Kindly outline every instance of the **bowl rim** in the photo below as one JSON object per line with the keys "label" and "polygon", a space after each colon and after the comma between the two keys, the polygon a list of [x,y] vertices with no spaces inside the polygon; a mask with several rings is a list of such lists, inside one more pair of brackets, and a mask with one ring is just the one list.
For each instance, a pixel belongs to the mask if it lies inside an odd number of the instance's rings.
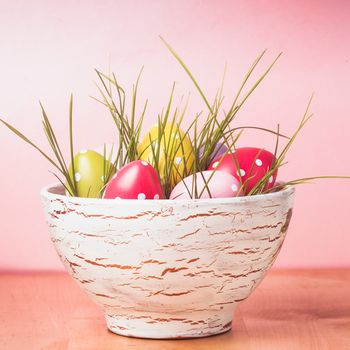
{"label": "bowl rim", "polygon": [[54,193],[52,191],[53,189],[58,188],[62,189],[63,185],[59,183],[54,183],[41,188],[40,193],[41,197],[46,199],[53,200],[58,199],[77,204],[110,204],[114,201],[130,205],[140,206],[140,205],[144,206],[164,204],[176,205],[177,204],[181,205],[194,203],[206,205],[211,204],[219,204],[253,203],[266,200],[275,200],[278,198],[285,198],[294,194],[295,190],[295,186],[289,186],[279,191],[265,194],[261,194],[250,196],[231,197],[219,198],[188,199],[162,199],[156,200],[120,199],[87,198],[83,197],[72,197],[65,195]]}

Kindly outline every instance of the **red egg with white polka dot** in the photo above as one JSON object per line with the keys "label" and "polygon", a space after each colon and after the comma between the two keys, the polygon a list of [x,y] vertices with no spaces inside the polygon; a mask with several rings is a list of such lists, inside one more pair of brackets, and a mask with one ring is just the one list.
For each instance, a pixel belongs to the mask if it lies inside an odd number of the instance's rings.
{"label": "red egg with white polka dot", "polygon": [[119,169],[118,171],[108,183],[103,194],[103,198],[108,199],[137,199],[141,200],[150,199],[162,199],[164,198],[160,182],[156,171],[147,161],[136,160]]}
{"label": "red egg with white polka dot", "polygon": [[[270,170],[275,160],[275,156],[271,153],[263,149],[248,147],[244,148],[238,148],[233,154],[227,154],[221,158],[211,163],[208,170],[218,169],[216,170],[224,171],[232,175],[241,181],[243,190],[245,194],[249,194],[252,189],[263,179]],[[275,183],[277,175],[277,168],[266,181],[266,183],[263,190],[265,191],[273,187]]]}

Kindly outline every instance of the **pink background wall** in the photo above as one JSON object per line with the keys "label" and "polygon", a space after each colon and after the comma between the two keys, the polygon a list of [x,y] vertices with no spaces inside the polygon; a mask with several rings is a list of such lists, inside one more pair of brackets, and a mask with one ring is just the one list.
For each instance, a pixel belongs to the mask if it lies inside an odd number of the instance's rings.
{"label": "pink background wall", "polygon": [[[142,95],[149,97],[148,124],[152,123],[165,102],[173,80],[177,81],[178,97],[192,89],[190,113],[205,108],[185,75],[160,42],[158,35],[163,35],[185,59],[210,97],[214,95],[226,61],[228,68],[225,93],[228,101],[250,63],[265,48],[270,49],[262,65],[267,65],[281,50],[285,54],[242,111],[237,124],[252,124],[273,128],[280,122],[283,132],[291,133],[298,123],[310,94],[315,91],[315,98],[312,107],[315,117],[302,134],[289,155],[289,163],[281,172],[280,178],[287,179],[323,174],[350,174],[349,138],[350,126],[350,5],[347,1],[76,1],[1,1],[0,8],[0,115],[8,120],[46,147],[41,129],[38,99],[42,100],[62,139],[66,143],[68,98],[71,91],[75,96],[76,140],[77,148],[87,148],[113,141],[114,129],[107,113],[88,96],[96,94],[94,68],[108,69],[109,64],[129,89],[141,66],[146,65],[142,81]],[[38,193],[41,187],[55,180],[48,172],[49,166],[39,155],[0,126],[0,209],[0,269],[63,269],[48,237]],[[276,264],[281,267],[330,266],[350,266],[349,196],[350,192],[350,181],[324,180],[315,184],[298,187],[293,220],[283,249]],[[248,133],[239,144],[271,148],[274,139],[254,133]]]}

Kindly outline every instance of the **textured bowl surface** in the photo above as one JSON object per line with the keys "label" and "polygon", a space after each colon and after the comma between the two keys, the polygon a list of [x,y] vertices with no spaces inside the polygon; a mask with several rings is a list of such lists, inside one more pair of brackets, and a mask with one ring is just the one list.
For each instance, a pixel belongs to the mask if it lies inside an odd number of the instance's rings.
{"label": "textured bowl surface", "polygon": [[222,333],[230,329],[233,315],[237,303],[247,298],[258,285],[276,258],[285,237],[292,212],[294,188],[288,188],[279,192],[258,196],[217,199],[189,200],[112,200],[73,198],[65,196],[62,186],[54,185],[43,189],[41,193],[52,240],[67,270],[78,283],[103,310],[108,328],[113,332],[124,335],[151,338],[176,338],[199,337]]}

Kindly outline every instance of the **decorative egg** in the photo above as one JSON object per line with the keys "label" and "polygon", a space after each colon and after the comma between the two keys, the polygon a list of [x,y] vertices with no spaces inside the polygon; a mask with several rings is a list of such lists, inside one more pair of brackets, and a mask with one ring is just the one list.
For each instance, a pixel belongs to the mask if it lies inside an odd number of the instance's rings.
{"label": "decorative egg", "polygon": [[170,184],[173,186],[188,174],[190,173],[195,158],[190,140],[175,124],[167,123],[164,128],[162,137],[159,141],[159,132],[158,125],[153,126],[146,134],[143,139],[138,148],[140,159],[146,161],[155,166],[155,156],[159,151],[159,159],[158,168],[160,179],[163,181],[167,175],[167,169],[170,169]]}
{"label": "decorative egg", "polygon": [[[69,168],[69,172],[75,180],[77,188],[77,195],[80,197],[99,198],[101,197],[103,188],[105,183],[104,174],[104,170],[108,168],[112,169],[111,173],[113,174],[115,170],[112,164],[106,160],[106,164],[104,166],[104,157],[100,154],[92,150],[82,150],[74,156],[74,175],[72,164]],[[70,188],[68,184],[65,185]]]}
{"label": "decorative egg", "polygon": [[[221,158],[212,162],[208,169],[211,170],[215,169],[229,173],[242,182],[242,188],[246,195],[254,188],[256,184],[260,182],[270,170],[275,160],[275,156],[271,153],[263,149],[249,147],[244,148],[239,148],[232,154],[227,154]],[[269,178],[264,187],[264,191],[272,188],[276,180],[277,174],[277,169]]]}
{"label": "decorative egg", "polygon": [[146,161],[136,160],[119,169],[106,186],[103,196],[103,198],[110,199],[137,199],[141,200],[148,199],[162,199],[164,198],[160,182],[156,170],[148,163]]}
{"label": "decorative egg", "polygon": [[[215,147],[212,153],[212,158],[211,156],[210,162],[213,162],[219,158],[224,154],[226,153],[228,149],[224,143],[220,142],[218,142]],[[202,146],[199,151],[199,158],[202,158],[204,151],[204,146]]]}
{"label": "decorative egg", "polygon": [[218,198],[233,197],[239,195],[241,186],[239,180],[227,173],[222,171],[214,171],[210,170],[196,173],[195,175],[191,175],[187,177],[178,183],[173,190],[170,195],[170,199],[190,199],[192,194],[193,182],[195,179],[197,187],[197,193],[199,198]]}

